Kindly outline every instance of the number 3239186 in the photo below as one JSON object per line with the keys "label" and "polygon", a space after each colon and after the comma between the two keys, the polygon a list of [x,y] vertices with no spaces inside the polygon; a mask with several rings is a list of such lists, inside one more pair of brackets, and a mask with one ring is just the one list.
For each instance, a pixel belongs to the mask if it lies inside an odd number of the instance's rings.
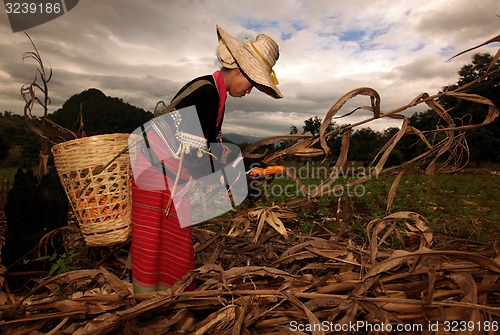
{"label": "number 3239186", "polygon": [[476,321],[478,322],[470,321],[443,321],[444,326],[444,330],[448,332],[466,331],[470,331],[472,332],[476,331],[497,332],[500,328],[498,321],[490,321],[487,320],[483,321]]}
{"label": "number 3239186", "polygon": [[60,2],[56,2],[52,3],[48,2],[44,3],[24,2],[6,2],[5,5],[6,13],[9,14],[60,14],[63,10]]}

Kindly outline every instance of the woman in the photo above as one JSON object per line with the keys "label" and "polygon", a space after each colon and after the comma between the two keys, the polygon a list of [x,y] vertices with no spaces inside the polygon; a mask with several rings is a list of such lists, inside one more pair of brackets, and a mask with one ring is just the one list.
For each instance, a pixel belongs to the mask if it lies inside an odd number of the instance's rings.
{"label": "woman", "polygon": [[[172,198],[169,190],[160,191],[138,186],[138,184],[145,185],[144,180],[138,183],[139,176],[134,175],[132,197],[132,243],[131,247],[132,277],[135,293],[162,290],[171,286],[189,271],[195,269],[195,260],[190,227],[181,228],[178,215],[191,216],[190,202],[187,196],[170,208]],[[217,26],[218,41],[217,57],[223,67],[210,75],[197,78],[188,83],[179,91],[174,99],[181,96],[182,100],[176,104],[176,109],[195,105],[205,140],[209,143],[220,140],[220,133],[224,115],[227,94],[236,97],[242,97],[251,92],[254,87],[274,98],[281,98],[282,94],[277,87],[278,81],[272,68],[279,57],[279,49],[277,43],[271,38],[263,34],[257,35],[254,41],[240,42]],[[157,169],[149,169],[155,172],[147,176],[152,180],[165,179],[164,185],[172,185],[172,175]],[[147,135],[152,147],[161,156],[161,141],[153,136]],[[136,163],[146,166],[151,163],[146,155],[137,158]],[[188,178],[189,171],[182,169],[181,178]],[[172,165],[166,164],[167,168],[171,167],[175,170],[177,162],[173,162]],[[196,83],[204,83],[196,87]],[[164,212],[169,207],[168,214]]]}

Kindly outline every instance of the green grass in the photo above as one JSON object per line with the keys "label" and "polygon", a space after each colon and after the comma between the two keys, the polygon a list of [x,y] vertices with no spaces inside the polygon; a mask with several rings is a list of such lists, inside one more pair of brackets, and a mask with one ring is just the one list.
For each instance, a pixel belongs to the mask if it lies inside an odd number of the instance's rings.
{"label": "green grass", "polygon": [[[428,220],[435,233],[454,237],[469,238],[479,241],[485,241],[496,237],[500,231],[500,211],[497,206],[500,202],[500,174],[493,175],[490,171],[500,171],[500,166],[488,166],[487,169],[466,169],[460,173],[435,175],[430,182],[428,176],[417,170],[404,173],[399,185],[392,206],[392,212],[411,211],[421,214]],[[335,218],[339,196],[345,206],[347,200],[351,201],[354,217],[353,222],[349,227],[350,231],[362,237],[366,225],[371,219],[385,217],[388,193],[398,173],[386,173],[350,190],[350,197],[346,193],[320,197],[314,206],[307,206],[299,211],[298,224],[297,228],[306,236],[314,230],[314,222],[320,222],[324,218]],[[285,176],[278,176],[265,186],[266,196],[258,201],[261,206],[284,203],[297,198],[304,198],[305,194],[300,193],[294,182]],[[310,188],[326,179],[327,166],[316,163],[302,164],[288,164],[295,169],[300,180]],[[0,169],[0,178],[13,178],[17,170],[16,168]],[[344,184],[358,178],[347,172],[344,177],[338,180],[338,184]],[[326,226],[333,230],[333,226],[328,222]],[[349,210],[343,207],[343,216]],[[248,205],[245,201],[240,207]]]}
{"label": "green grass", "polygon": [[17,171],[17,168],[0,168],[0,178],[12,179],[13,180],[15,175]]}
{"label": "green grass", "polygon": [[[414,211],[426,217],[436,232],[453,236],[466,238],[473,237],[479,240],[486,240],[488,232],[497,228],[500,221],[500,212],[497,207],[500,200],[500,177],[487,174],[471,174],[435,175],[430,182],[428,176],[411,174],[403,177],[400,182],[392,207],[392,212],[405,211]],[[364,205],[367,210],[367,214],[371,213],[383,216],[387,202],[387,195],[395,176],[392,176],[385,176],[372,180],[366,184],[367,194],[363,197],[354,200],[360,207]]]}
{"label": "green grass", "polygon": [[[9,179],[13,181],[16,174],[19,168],[15,167],[4,167],[0,168],[0,179]],[[36,168],[30,169],[33,170],[33,174],[36,176],[39,176],[39,170],[37,166]],[[24,172],[28,171],[28,169],[24,168],[23,171]]]}
{"label": "green grass", "polygon": [[[472,239],[484,242],[491,238],[495,239],[500,229],[500,211],[498,207],[500,200],[500,175],[494,175],[490,171],[500,171],[499,166],[490,166],[489,169],[468,169],[456,174],[440,174],[433,176],[432,180],[426,175],[417,170],[404,173],[401,179],[393,202],[391,212],[408,211],[416,212],[424,216],[430,223],[435,233],[455,237]],[[358,186],[356,190],[351,190],[350,200],[352,201],[356,222],[352,229],[357,230],[362,229],[371,219],[385,217],[386,211],[388,194],[397,173],[387,173]],[[319,205],[300,214],[299,219],[301,232],[306,233],[310,228],[313,214],[318,220],[322,217],[335,217],[335,210],[339,196],[345,199],[346,193],[333,196],[319,198]],[[280,204],[295,198],[304,197],[293,186],[293,181],[283,176],[275,179],[267,188],[267,198],[261,204]],[[324,179],[320,174],[307,173],[303,171],[301,181],[308,185],[316,185]],[[357,178],[348,174],[338,182],[344,183]],[[318,171],[319,165],[310,165],[309,169]],[[279,190],[287,190],[292,192],[279,192]]]}

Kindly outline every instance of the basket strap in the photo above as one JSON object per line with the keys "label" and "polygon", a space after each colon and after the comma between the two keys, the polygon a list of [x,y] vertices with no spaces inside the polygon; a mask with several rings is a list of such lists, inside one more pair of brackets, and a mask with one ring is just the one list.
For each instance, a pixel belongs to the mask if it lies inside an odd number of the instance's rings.
{"label": "basket strap", "polygon": [[[150,146],[149,142],[144,125],[141,125],[142,134],[144,141],[145,146],[142,149],[142,153],[149,163],[164,174],[164,175],[173,180],[177,180],[177,175],[167,169],[162,161],[158,157],[155,153]],[[180,184],[184,184],[188,182],[188,180],[180,178]],[[181,164],[179,164],[178,172],[180,173],[181,168]],[[182,151],[181,154],[182,156]]]}
{"label": "basket strap", "polygon": [[[194,82],[190,85],[175,98],[172,101],[169,105],[164,107],[162,110],[158,110],[158,104],[165,104],[162,100],[156,105],[154,113],[155,117],[169,113],[174,110],[176,105],[180,103],[184,98],[188,96],[199,88],[205,85],[213,85],[210,81],[203,79]],[[147,131],[143,125],[141,125],[141,129],[143,138],[145,143],[148,150],[148,155],[144,155],[149,162],[158,169],[165,175],[172,179],[176,179],[175,175],[166,169],[152,149],[150,148],[146,133]],[[186,183],[188,180],[180,179],[182,183]]]}
{"label": "basket strap", "polygon": [[181,179],[180,175],[182,167],[184,160],[184,155],[186,151],[182,150],[179,162],[179,167],[175,178],[174,183],[170,191],[170,197],[164,212],[164,213],[167,218],[169,216],[172,205],[174,205],[174,201],[181,198],[188,192],[190,188],[196,181],[190,177],[185,186],[178,193],[177,188]]}
{"label": "basket strap", "polygon": [[[163,101],[158,102],[155,108],[154,117],[166,114],[171,112],[175,109],[176,105],[180,103],[184,98],[188,96],[199,88],[205,85],[214,85],[210,81],[203,79],[194,82],[176,97],[173,99],[169,105],[165,105]],[[158,109],[158,105],[163,104],[165,107],[161,110]]]}

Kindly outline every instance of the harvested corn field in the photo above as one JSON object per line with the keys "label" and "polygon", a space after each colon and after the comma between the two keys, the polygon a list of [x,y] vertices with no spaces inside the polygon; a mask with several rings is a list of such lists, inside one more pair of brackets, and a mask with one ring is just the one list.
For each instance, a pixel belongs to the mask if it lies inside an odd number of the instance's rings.
{"label": "harvested corn field", "polygon": [[[23,334],[368,334],[494,334],[500,331],[500,258],[496,236],[483,243],[458,239],[441,245],[426,218],[417,212],[392,210],[400,181],[406,170],[415,163],[425,162],[425,171],[431,177],[439,173],[460,171],[467,163],[468,151],[464,132],[493,122],[499,115],[498,107],[485,98],[459,90],[430,96],[422,93],[407,105],[389,112],[382,111],[379,94],[371,88],[361,88],[349,92],[338,100],[327,113],[319,137],[309,134],[273,137],[250,145],[244,152],[245,157],[258,158],[271,165],[288,155],[310,158],[330,154],[326,139],[334,134],[326,131],[331,120],[348,100],[359,95],[368,96],[371,104],[360,108],[372,111],[373,117],[355,125],[348,125],[336,130],[342,137],[342,146],[333,171],[341,171],[348,158],[350,131],[353,127],[384,117],[401,118],[403,126],[380,151],[371,165],[374,172],[344,183],[340,181],[338,173],[332,173],[329,178],[310,188],[289,169],[281,172],[296,184],[302,195],[279,204],[246,206],[192,228],[198,267],[167,290],[134,296],[125,267],[129,242],[111,247],[87,248],[79,229],[74,224],[49,234],[40,243],[41,250],[57,236],[62,236],[67,245],[98,260],[86,269],[69,271],[46,277],[28,276],[25,286],[12,292],[3,272],[1,279],[0,329],[2,333]],[[365,183],[372,178],[392,172],[396,176],[387,193],[379,195],[386,199],[386,215],[367,219],[357,229],[365,231],[364,239],[352,233],[353,213],[348,199],[332,197],[338,190]],[[456,124],[452,116],[436,100],[444,94],[486,106],[487,112],[482,124]],[[440,116],[445,125],[425,132],[409,126],[402,112],[424,102]],[[386,167],[385,163],[399,140],[410,134],[416,135],[428,149],[409,161],[397,166]],[[323,197],[331,197],[331,212],[312,222],[312,228],[307,235],[299,230],[299,212],[308,209],[310,216]],[[259,151],[261,147],[284,140],[292,142],[288,148],[268,155]],[[186,291],[194,282],[195,291]],[[497,63],[500,51],[493,60]]]}
{"label": "harvested corn field", "polygon": [[[197,262],[202,265],[179,281],[171,290],[140,296],[132,294],[130,284],[119,277],[111,263],[95,269],[72,271],[40,280],[24,297],[2,295],[11,302],[2,306],[1,331],[29,334],[269,334],[393,333],[399,327],[404,327],[406,334],[446,334],[445,329],[457,320],[466,320],[471,334],[494,334],[500,318],[499,287],[500,262],[494,250],[480,249],[468,251],[434,249],[432,233],[425,219],[415,212],[400,212],[369,222],[367,226],[368,244],[359,245],[349,239],[341,238],[328,230],[308,237],[289,230],[286,237],[270,226],[293,220],[293,206],[264,210],[259,208],[243,212],[222,222],[209,223],[194,229]],[[245,223],[257,214],[266,224],[260,234],[256,234],[257,227],[247,228]],[[397,250],[385,247],[391,238],[400,239],[405,247]],[[191,292],[184,291],[194,281],[197,289]]]}

